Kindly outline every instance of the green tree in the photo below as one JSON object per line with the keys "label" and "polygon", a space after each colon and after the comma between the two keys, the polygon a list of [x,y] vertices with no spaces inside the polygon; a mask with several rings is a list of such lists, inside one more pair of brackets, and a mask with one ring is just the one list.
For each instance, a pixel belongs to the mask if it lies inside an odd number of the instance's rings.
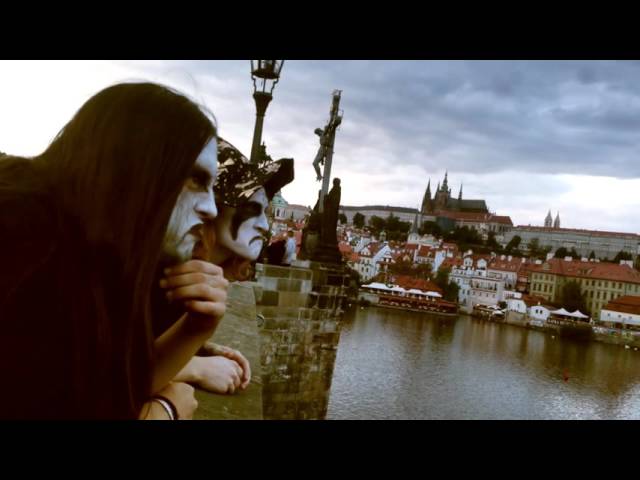
{"label": "green tree", "polygon": [[459,287],[456,283],[452,281],[448,283],[446,288],[444,292],[444,299],[449,301],[456,302],[458,301]]}
{"label": "green tree", "polygon": [[442,231],[439,225],[432,221],[428,221],[423,223],[419,229],[419,235],[429,234],[439,238],[442,236]]}
{"label": "green tree", "polygon": [[[347,223],[347,218],[345,214],[344,213],[340,213],[338,217],[341,225],[343,225]],[[292,213],[292,220],[293,218],[293,211]]]}
{"label": "green tree", "polygon": [[450,272],[450,268],[447,267],[439,269],[434,280],[434,283],[443,290],[443,296],[445,300],[454,301],[454,302],[458,300],[459,286],[454,282],[449,280]]}
{"label": "green tree", "polygon": [[400,259],[389,265],[388,269],[390,273],[398,275],[407,275],[411,276],[414,272],[414,266],[412,260],[404,261]]}
{"label": "green tree", "polygon": [[500,253],[501,249],[500,245],[498,243],[495,238],[495,232],[491,231],[488,234],[487,240],[485,242],[485,246],[494,251],[497,253]]}
{"label": "green tree", "polygon": [[614,263],[618,263],[622,260],[633,260],[633,256],[629,253],[621,250],[614,258],[613,261]]}
{"label": "green tree", "polygon": [[444,267],[445,268],[440,268],[437,272],[435,277],[434,282],[437,286],[444,290],[449,282],[450,268]]}
{"label": "green tree", "polygon": [[541,249],[538,238],[533,238],[529,241],[528,246],[528,248],[530,256],[535,257],[539,257],[542,252]]}
{"label": "green tree", "polygon": [[373,215],[369,220],[369,225],[371,226],[371,230],[373,234],[377,236],[381,231],[385,229],[386,223],[384,219],[380,217]]}
{"label": "green tree", "polygon": [[459,248],[463,251],[467,251],[470,247],[479,252],[485,250],[484,243],[476,229],[465,226],[463,227],[457,227],[451,232],[446,233],[443,238],[447,241],[452,241],[458,244]]}
{"label": "green tree", "polygon": [[420,263],[415,265],[415,276],[426,280],[430,279],[432,271],[432,265],[429,263]]}
{"label": "green tree", "polygon": [[511,253],[515,250],[519,251],[518,249],[522,239],[519,235],[515,235],[508,243],[505,248],[506,253]]}
{"label": "green tree", "polygon": [[358,212],[354,215],[353,220],[353,225],[357,228],[363,228],[363,227],[365,223],[365,216],[363,215],[359,212]]}
{"label": "green tree", "polygon": [[592,250],[588,258],[590,259],[588,260],[595,260],[596,258],[595,252]]}
{"label": "green tree", "polygon": [[581,258],[580,254],[572,247],[571,251],[564,247],[559,247],[556,251],[554,255],[555,258],[560,258],[562,259],[566,257],[570,257],[574,259],[578,259]]}
{"label": "green tree", "polygon": [[562,307],[571,312],[578,310],[584,313],[587,312],[586,302],[584,296],[581,291],[580,285],[577,281],[573,280],[564,284],[561,291],[561,298]]}
{"label": "green tree", "polygon": [[385,225],[385,231],[387,232],[387,236],[388,240],[406,241],[408,233],[411,227],[411,222],[406,222],[402,221],[397,217],[390,213],[386,220]]}

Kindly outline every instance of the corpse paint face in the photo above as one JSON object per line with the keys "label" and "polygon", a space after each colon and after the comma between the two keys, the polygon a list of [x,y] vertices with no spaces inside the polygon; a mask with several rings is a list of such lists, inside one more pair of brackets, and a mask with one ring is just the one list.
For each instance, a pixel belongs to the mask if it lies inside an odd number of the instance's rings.
{"label": "corpse paint face", "polygon": [[169,222],[163,245],[163,252],[167,257],[176,262],[184,262],[191,259],[194,246],[202,239],[200,230],[204,222],[211,221],[217,216],[218,212],[214,198],[213,186],[218,170],[216,138],[212,138],[204,148],[198,157],[179,195],[171,216]]}
{"label": "corpse paint face", "polygon": [[244,204],[234,207],[223,206],[220,216],[216,222],[216,233],[218,244],[228,250],[241,257],[252,261],[257,259],[262,249],[265,239],[265,235],[269,228],[266,213],[269,202],[264,188],[260,188]]}

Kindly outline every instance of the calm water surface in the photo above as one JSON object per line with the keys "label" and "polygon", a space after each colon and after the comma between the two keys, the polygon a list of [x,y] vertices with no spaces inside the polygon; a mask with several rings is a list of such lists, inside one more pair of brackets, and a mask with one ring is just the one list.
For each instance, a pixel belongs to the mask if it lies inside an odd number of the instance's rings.
{"label": "calm water surface", "polygon": [[640,419],[640,352],[602,343],[585,343],[519,327],[488,322],[464,316],[449,318],[370,307],[358,308],[346,313],[337,354],[327,419]]}

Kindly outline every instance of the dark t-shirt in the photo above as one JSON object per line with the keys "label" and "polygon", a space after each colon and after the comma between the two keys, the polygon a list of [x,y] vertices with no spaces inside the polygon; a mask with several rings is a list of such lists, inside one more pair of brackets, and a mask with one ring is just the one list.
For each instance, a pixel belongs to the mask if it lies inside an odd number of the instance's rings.
{"label": "dark t-shirt", "polygon": [[276,265],[282,265],[285,253],[286,244],[286,240],[279,240],[267,246],[267,251],[266,255],[269,264]]}

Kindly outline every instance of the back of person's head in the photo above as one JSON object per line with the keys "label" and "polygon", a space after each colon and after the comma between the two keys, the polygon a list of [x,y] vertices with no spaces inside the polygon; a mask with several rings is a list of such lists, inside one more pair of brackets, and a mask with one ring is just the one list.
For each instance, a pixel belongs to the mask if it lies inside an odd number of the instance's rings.
{"label": "back of person's head", "polygon": [[[113,311],[125,311],[125,318],[112,318],[105,308],[98,308],[94,320],[102,333],[99,342],[107,355],[123,357],[124,381],[129,386],[131,411],[139,407],[149,393],[152,355],[152,340],[150,310],[150,293],[157,265],[161,257],[163,240],[172,211],[181,190],[199,154],[216,133],[215,121],[199,105],[172,89],[152,83],[122,83],[104,89],[89,99],[58,134],[45,152],[33,159],[33,169],[46,181],[45,188],[63,215],[79,226],[83,238],[78,238],[77,247],[91,250],[95,247],[109,251],[119,266],[117,298],[107,297],[99,280],[91,287],[95,293],[120,304]],[[117,328],[126,337],[116,342],[109,335]],[[97,301],[78,297],[77,303]]]}
{"label": "back of person's head", "polygon": [[291,230],[289,230],[288,233],[288,237],[292,238],[293,236],[294,238],[294,232]]}
{"label": "back of person's head", "polygon": [[[88,241],[111,244],[125,260],[134,259],[149,252],[155,254],[159,252],[170,215],[182,186],[198,156],[208,141],[215,137],[216,131],[213,123],[198,105],[183,95],[166,87],[151,83],[122,83],[104,89],[88,100],[62,130],[39,159],[46,169],[52,187],[66,212],[78,218],[85,227]],[[138,261],[124,268],[139,268]]]}

